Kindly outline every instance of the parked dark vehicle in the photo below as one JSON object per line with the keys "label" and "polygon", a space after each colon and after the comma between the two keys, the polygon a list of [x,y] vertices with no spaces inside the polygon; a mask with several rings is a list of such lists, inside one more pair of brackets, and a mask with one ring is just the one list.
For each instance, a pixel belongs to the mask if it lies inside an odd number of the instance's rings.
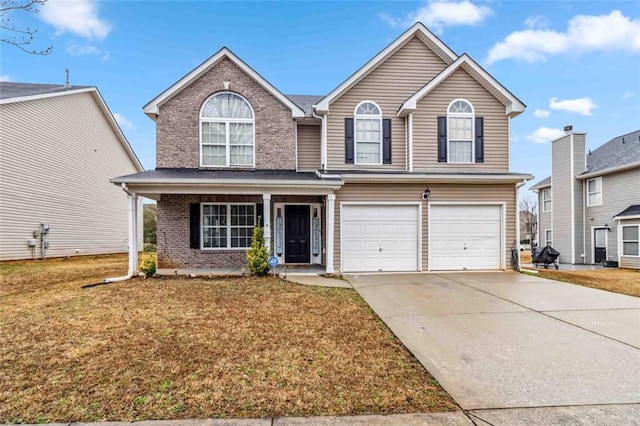
{"label": "parked dark vehicle", "polygon": [[554,249],[548,245],[544,247],[535,248],[532,257],[532,261],[537,268],[539,264],[543,264],[545,269],[548,269],[548,265],[553,264],[556,270],[559,269],[559,263],[558,258],[560,254],[557,250]]}

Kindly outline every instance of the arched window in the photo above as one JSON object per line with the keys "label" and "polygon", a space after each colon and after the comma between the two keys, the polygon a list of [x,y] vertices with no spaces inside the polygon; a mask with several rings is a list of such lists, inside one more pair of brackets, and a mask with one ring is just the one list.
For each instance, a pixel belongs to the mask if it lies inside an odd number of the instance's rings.
{"label": "arched window", "polygon": [[364,101],[357,105],[354,112],[355,128],[355,164],[381,164],[382,154],[382,115],[381,110],[378,105],[371,101]]}
{"label": "arched window", "polygon": [[207,99],[201,109],[200,119],[201,127],[201,166],[226,167],[246,166],[254,167],[254,113],[246,99],[234,93],[228,92],[222,92],[214,95]]}
{"label": "arched window", "polygon": [[448,130],[447,134],[448,136],[448,162],[453,163],[472,163],[474,156],[474,112],[473,107],[468,101],[461,99],[457,99],[450,103],[447,114]]}

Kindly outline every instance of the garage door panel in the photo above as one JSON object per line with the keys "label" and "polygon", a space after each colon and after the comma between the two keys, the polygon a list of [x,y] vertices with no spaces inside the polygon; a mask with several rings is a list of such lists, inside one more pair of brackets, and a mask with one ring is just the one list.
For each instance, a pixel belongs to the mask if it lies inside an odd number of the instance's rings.
{"label": "garage door panel", "polygon": [[341,215],[342,239],[342,263],[343,271],[349,272],[408,271],[416,271],[418,267],[418,230],[419,210],[417,205],[343,205]]}
{"label": "garage door panel", "polygon": [[429,262],[431,270],[464,270],[499,269],[501,265],[502,218],[501,207],[497,205],[478,206],[474,205],[432,205],[429,212],[430,216],[429,242],[430,246],[430,257]]}

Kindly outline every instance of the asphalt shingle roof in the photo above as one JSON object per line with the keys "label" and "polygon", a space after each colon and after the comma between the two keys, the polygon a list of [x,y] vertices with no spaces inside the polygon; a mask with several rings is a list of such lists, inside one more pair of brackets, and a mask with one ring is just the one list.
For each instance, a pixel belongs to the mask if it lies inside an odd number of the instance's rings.
{"label": "asphalt shingle roof", "polygon": [[584,174],[621,166],[640,161],[640,129],[636,131],[616,137],[587,154],[587,168]]}
{"label": "asphalt shingle roof", "polygon": [[313,106],[323,98],[326,96],[320,95],[285,95],[299,107],[303,109],[305,113],[308,117],[311,117],[313,112]]}
{"label": "asphalt shingle roof", "polygon": [[614,215],[614,217],[619,216],[633,216],[640,215],[640,205],[632,205],[628,207],[628,208],[616,215]]}
{"label": "asphalt shingle roof", "polygon": [[551,184],[551,176],[548,177],[540,181],[532,186],[531,189],[540,188],[548,186]]}
{"label": "asphalt shingle roof", "polygon": [[18,97],[46,94],[94,87],[92,86],[71,86],[67,88],[60,84],[47,84],[31,83],[9,82],[0,82],[0,99],[6,99]]}
{"label": "asphalt shingle roof", "polygon": [[313,181],[328,180],[322,179],[314,172],[297,172],[293,170],[248,170],[244,171],[232,170],[205,170],[186,168],[160,168],[155,170],[149,170],[139,173],[119,177],[113,180],[117,183],[153,180],[157,179],[161,180],[166,179],[201,179],[205,181],[209,181],[233,179],[259,179],[267,181],[272,180]]}

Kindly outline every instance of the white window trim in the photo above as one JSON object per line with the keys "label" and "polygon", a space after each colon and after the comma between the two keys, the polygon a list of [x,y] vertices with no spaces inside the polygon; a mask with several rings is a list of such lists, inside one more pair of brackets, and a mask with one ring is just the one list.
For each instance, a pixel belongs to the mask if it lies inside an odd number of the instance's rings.
{"label": "white window trim", "polygon": [[[621,225],[621,231],[620,235],[621,247],[620,254],[621,252],[621,257],[634,257],[632,258],[640,257],[640,225],[634,224],[632,225]],[[638,243],[639,247],[639,254],[637,255],[630,255],[624,254],[624,244],[625,242],[629,242],[633,243],[634,242]],[[626,228],[627,227],[633,227],[638,228],[638,240],[624,240],[624,228]]]}
{"label": "white window trim", "polygon": [[[552,207],[551,207],[547,210],[546,208],[545,210],[545,201],[550,201],[549,202],[550,206],[553,206],[552,205],[552,199],[551,188],[543,188],[541,191],[541,195],[543,212],[550,212],[552,211]],[[549,195],[549,199],[545,200],[545,193],[546,191]]]}
{"label": "white window trim", "polygon": [[[231,206],[248,205],[254,205],[254,224],[254,229],[257,221],[257,203],[243,202],[233,202],[229,203],[219,202],[202,202],[200,205],[200,249],[206,251],[222,251],[226,250],[241,251],[247,250],[251,247],[231,247]],[[223,205],[227,207],[227,247],[204,247],[204,205],[208,206],[219,205],[217,206]],[[245,228],[249,226],[241,226]]]}
{"label": "white window trim", "polygon": [[[238,93],[229,91],[221,91],[213,94],[206,99],[201,106],[199,114],[199,147],[200,167],[207,168],[255,168],[256,161],[255,112],[250,102],[244,97]],[[223,94],[232,94],[239,97],[245,101],[249,107],[253,116],[251,119],[241,118],[203,118],[202,115],[205,105],[214,97]],[[225,153],[226,157],[225,161],[225,165],[205,165],[203,162],[203,148],[204,146],[202,136],[202,127],[203,122],[225,123]],[[229,123],[245,123],[252,124],[252,136],[253,142],[252,147],[253,151],[252,156],[253,160],[252,164],[242,165],[230,165],[230,144]]]}
{"label": "white window trim", "polygon": [[[545,246],[550,245],[548,246],[553,246],[553,230],[551,229],[545,229]],[[547,237],[548,232],[549,233],[551,233],[551,238],[550,241]],[[552,244],[549,244],[550,243]]]}
{"label": "white window trim", "polygon": [[[354,141],[354,165],[383,165],[383,141],[384,137],[383,120],[383,115],[382,110],[379,105],[375,102],[370,100],[366,100],[357,104],[354,110],[354,127],[353,131]],[[370,163],[358,162],[358,151],[357,128],[357,122],[359,119],[372,120],[378,119],[380,127],[380,139],[379,143],[380,149],[379,154],[380,161],[378,162]],[[377,107],[380,114],[377,116],[359,115],[355,113],[361,105],[366,103],[370,103]]]}
{"label": "white window trim", "polygon": [[[447,163],[454,164],[475,164],[475,109],[472,103],[467,100],[462,98],[458,98],[453,100],[447,107],[447,117],[446,121],[447,129]],[[451,153],[450,144],[450,117],[456,117],[471,118],[471,128],[472,132],[471,137],[471,162],[454,162],[450,160],[450,151]],[[460,101],[467,103],[471,107],[472,113],[450,113],[449,110],[454,103]]]}
{"label": "white window trim", "polygon": [[[587,188],[587,206],[589,207],[602,205],[603,201],[603,186],[602,177],[597,177],[592,179],[588,179],[586,184]],[[599,182],[599,186],[600,190],[595,192],[590,192],[589,189],[589,182],[591,182],[592,181]],[[590,196],[594,194],[597,194],[600,193],[600,203],[596,204],[591,204],[590,201]]]}

